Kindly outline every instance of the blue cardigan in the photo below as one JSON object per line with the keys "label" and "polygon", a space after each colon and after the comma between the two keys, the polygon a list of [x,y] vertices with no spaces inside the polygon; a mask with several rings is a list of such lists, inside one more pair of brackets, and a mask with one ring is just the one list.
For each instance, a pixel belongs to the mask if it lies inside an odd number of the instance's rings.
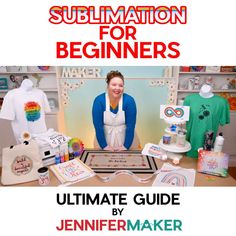
{"label": "blue cardigan", "polygon": [[[137,115],[136,105],[134,99],[129,95],[124,93],[123,96],[123,110],[125,113],[125,119],[126,129],[124,145],[128,150],[132,144],[134,136],[134,133],[136,121],[136,113]],[[102,93],[96,97],[94,101],[92,110],[93,122],[95,128],[97,140],[101,148],[106,148],[107,144],[105,137],[104,128],[103,114],[106,109],[105,100],[105,93]],[[110,106],[110,111],[114,113],[115,115],[118,111],[118,106],[114,109],[113,110]]]}

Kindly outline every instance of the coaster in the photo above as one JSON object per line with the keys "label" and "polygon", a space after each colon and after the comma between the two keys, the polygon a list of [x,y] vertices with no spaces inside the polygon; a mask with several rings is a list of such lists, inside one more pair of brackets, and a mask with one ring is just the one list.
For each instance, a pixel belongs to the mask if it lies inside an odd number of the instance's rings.
{"label": "coaster", "polygon": [[158,169],[155,162],[153,158],[145,155],[141,155],[141,151],[130,151],[116,152],[112,152],[100,150],[84,150],[80,158],[82,162],[83,162],[87,165],[97,173],[112,173],[118,170],[129,170],[135,173],[145,174],[148,173],[154,173]]}

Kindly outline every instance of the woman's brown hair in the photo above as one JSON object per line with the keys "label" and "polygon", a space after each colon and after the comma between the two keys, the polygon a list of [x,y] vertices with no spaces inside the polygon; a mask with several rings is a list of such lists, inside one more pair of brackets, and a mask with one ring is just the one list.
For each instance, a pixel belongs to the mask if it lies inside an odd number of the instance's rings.
{"label": "woman's brown hair", "polygon": [[109,72],[106,77],[106,82],[109,86],[109,84],[112,78],[117,77],[121,78],[123,81],[124,83],[124,76],[120,73],[122,72],[117,71],[119,70],[113,71],[113,70]]}

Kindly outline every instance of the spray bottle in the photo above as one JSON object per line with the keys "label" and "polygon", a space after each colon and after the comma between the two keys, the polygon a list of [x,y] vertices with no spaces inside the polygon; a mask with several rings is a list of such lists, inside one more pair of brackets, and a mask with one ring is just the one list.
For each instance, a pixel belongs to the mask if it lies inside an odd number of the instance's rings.
{"label": "spray bottle", "polygon": [[213,147],[213,140],[214,132],[212,131],[207,131],[205,134],[205,139],[203,147],[204,150],[211,151]]}
{"label": "spray bottle", "polygon": [[59,152],[56,152],[55,159],[55,164],[60,164],[61,158]]}
{"label": "spray bottle", "polygon": [[214,146],[214,152],[221,152],[223,147],[224,140],[223,133],[219,133],[219,134],[216,138]]}

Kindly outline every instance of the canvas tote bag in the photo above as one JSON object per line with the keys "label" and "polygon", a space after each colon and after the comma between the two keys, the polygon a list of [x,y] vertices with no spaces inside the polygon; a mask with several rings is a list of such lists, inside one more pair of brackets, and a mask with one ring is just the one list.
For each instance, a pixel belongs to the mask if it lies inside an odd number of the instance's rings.
{"label": "canvas tote bag", "polygon": [[42,158],[40,157],[38,145],[34,140],[29,142],[25,141],[24,143],[5,148],[3,149],[2,162],[2,176],[1,181],[3,185],[8,185],[26,182],[32,181],[38,179],[37,171],[42,165]]}

